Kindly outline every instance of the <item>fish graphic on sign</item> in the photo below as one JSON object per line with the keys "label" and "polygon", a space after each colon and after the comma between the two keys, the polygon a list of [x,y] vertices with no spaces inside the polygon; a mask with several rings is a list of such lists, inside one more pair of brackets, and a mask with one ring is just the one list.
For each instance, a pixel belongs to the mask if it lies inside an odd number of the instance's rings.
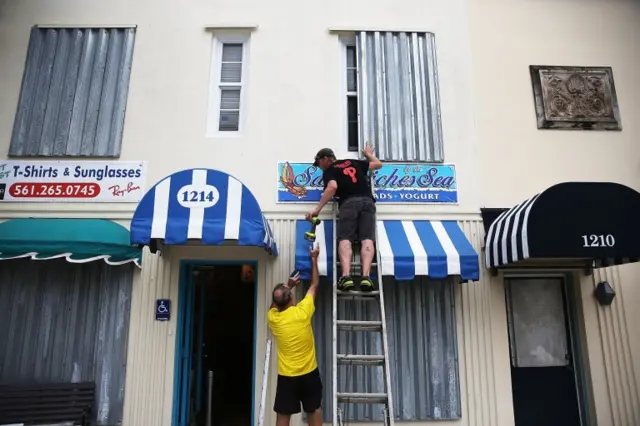
{"label": "fish graphic on sign", "polygon": [[307,194],[307,190],[304,186],[296,185],[294,182],[294,174],[293,169],[288,162],[285,162],[282,167],[280,178],[281,182],[288,192],[293,195],[300,199],[304,198]]}

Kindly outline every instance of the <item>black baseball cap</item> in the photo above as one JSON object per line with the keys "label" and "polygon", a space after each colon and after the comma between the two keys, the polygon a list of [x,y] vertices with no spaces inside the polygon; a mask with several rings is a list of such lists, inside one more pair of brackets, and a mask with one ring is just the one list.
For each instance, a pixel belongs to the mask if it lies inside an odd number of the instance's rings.
{"label": "black baseball cap", "polygon": [[324,148],[320,150],[319,150],[314,159],[314,161],[313,166],[317,167],[318,160],[319,160],[326,157],[334,157],[335,159],[335,155],[332,149],[328,148]]}

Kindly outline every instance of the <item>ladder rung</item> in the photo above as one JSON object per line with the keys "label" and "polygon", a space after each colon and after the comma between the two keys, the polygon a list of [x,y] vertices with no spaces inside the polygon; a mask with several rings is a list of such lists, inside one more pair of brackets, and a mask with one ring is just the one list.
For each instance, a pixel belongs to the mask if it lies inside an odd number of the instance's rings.
{"label": "ladder rung", "polygon": [[371,404],[380,403],[387,403],[388,398],[386,393],[337,393],[338,403],[373,403]]}
{"label": "ladder rung", "polygon": [[342,330],[361,331],[382,331],[382,321],[366,321],[344,320],[337,320],[336,323],[338,328]]}
{"label": "ladder rung", "polygon": [[380,292],[376,290],[367,292],[357,291],[342,291],[338,290],[337,293],[338,297],[343,298],[350,298],[370,300],[375,300],[379,296]]}
{"label": "ladder rung", "polygon": [[380,366],[384,365],[385,361],[385,355],[368,355],[346,354],[337,354],[337,359],[338,363],[343,364],[359,365]]}

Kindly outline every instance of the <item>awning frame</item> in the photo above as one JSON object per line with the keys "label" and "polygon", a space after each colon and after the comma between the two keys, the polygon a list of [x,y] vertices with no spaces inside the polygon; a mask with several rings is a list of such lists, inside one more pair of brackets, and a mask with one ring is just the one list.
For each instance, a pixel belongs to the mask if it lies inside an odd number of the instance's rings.
{"label": "awning frame", "polygon": [[[456,221],[423,221],[377,220],[379,242],[377,246],[380,251],[383,276],[403,280],[411,280],[418,276],[425,276],[435,279],[445,279],[449,277],[460,277],[461,282],[480,280],[479,256],[461,229]],[[331,241],[333,234],[333,220],[324,220],[316,229],[316,240],[321,248],[319,262],[320,275],[332,277],[333,246]],[[310,224],[300,219],[296,224],[295,268],[301,272],[302,279],[308,279],[311,266],[308,249],[311,243],[303,239],[304,232],[309,230]],[[421,251],[420,262],[416,264],[416,253]],[[458,256],[457,262],[452,256]],[[451,274],[451,268],[457,271]],[[402,232],[402,236],[396,235]]]}
{"label": "awning frame", "polygon": [[[583,270],[585,274],[592,274],[592,269],[640,261],[640,224],[636,219],[640,214],[640,194],[627,186],[610,182],[564,182],[552,186],[509,209],[481,208],[485,232],[484,247],[485,265],[495,276],[501,268],[507,270],[541,268]],[[612,244],[584,244],[585,235],[600,239],[609,238]]]}
{"label": "awning frame", "polygon": [[[131,222],[131,242],[140,246],[148,246],[151,253],[157,253],[164,245],[183,246],[200,242],[200,246],[222,246],[234,241],[236,246],[253,246],[262,248],[270,254],[277,256],[277,247],[273,233],[254,195],[241,181],[222,171],[204,168],[194,168],[179,171],[163,178],[147,191],[137,207]],[[195,199],[188,199],[187,194],[195,194]]]}
{"label": "awning frame", "polygon": [[5,221],[0,224],[0,261],[25,258],[38,261],[58,259],[64,259],[71,263],[86,263],[98,260],[104,260],[107,264],[115,266],[133,263],[140,268],[142,259],[142,250],[130,244],[129,230],[117,223],[106,219],[29,218],[19,218]]}

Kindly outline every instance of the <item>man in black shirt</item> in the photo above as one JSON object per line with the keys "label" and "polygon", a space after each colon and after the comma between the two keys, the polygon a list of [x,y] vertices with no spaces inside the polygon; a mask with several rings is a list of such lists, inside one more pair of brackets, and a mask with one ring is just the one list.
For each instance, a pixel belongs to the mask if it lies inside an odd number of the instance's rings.
{"label": "man in black shirt", "polygon": [[318,167],[323,170],[324,192],[316,208],[306,215],[307,219],[317,216],[328,201],[337,196],[339,204],[339,214],[337,227],[338,253],[342,268],[342,273],[338,283],[338,289],[345,291],[354,289],[354,283],[350,273],[352,254],[352,243],[357,238],[361,243],[362,277],[360,287],[362,291],[373,291],[373,284],[369,276],[374,254],[374,245],[376,226],[376,212],[375,201],[369,183],[368,171],[378,169],[383,165],[375,156],[371,145],[367,144],[363,152],[367,161],[349,159],[337,160],[332,150],[328,148],[321,149],[315,157],[314,166]]}

